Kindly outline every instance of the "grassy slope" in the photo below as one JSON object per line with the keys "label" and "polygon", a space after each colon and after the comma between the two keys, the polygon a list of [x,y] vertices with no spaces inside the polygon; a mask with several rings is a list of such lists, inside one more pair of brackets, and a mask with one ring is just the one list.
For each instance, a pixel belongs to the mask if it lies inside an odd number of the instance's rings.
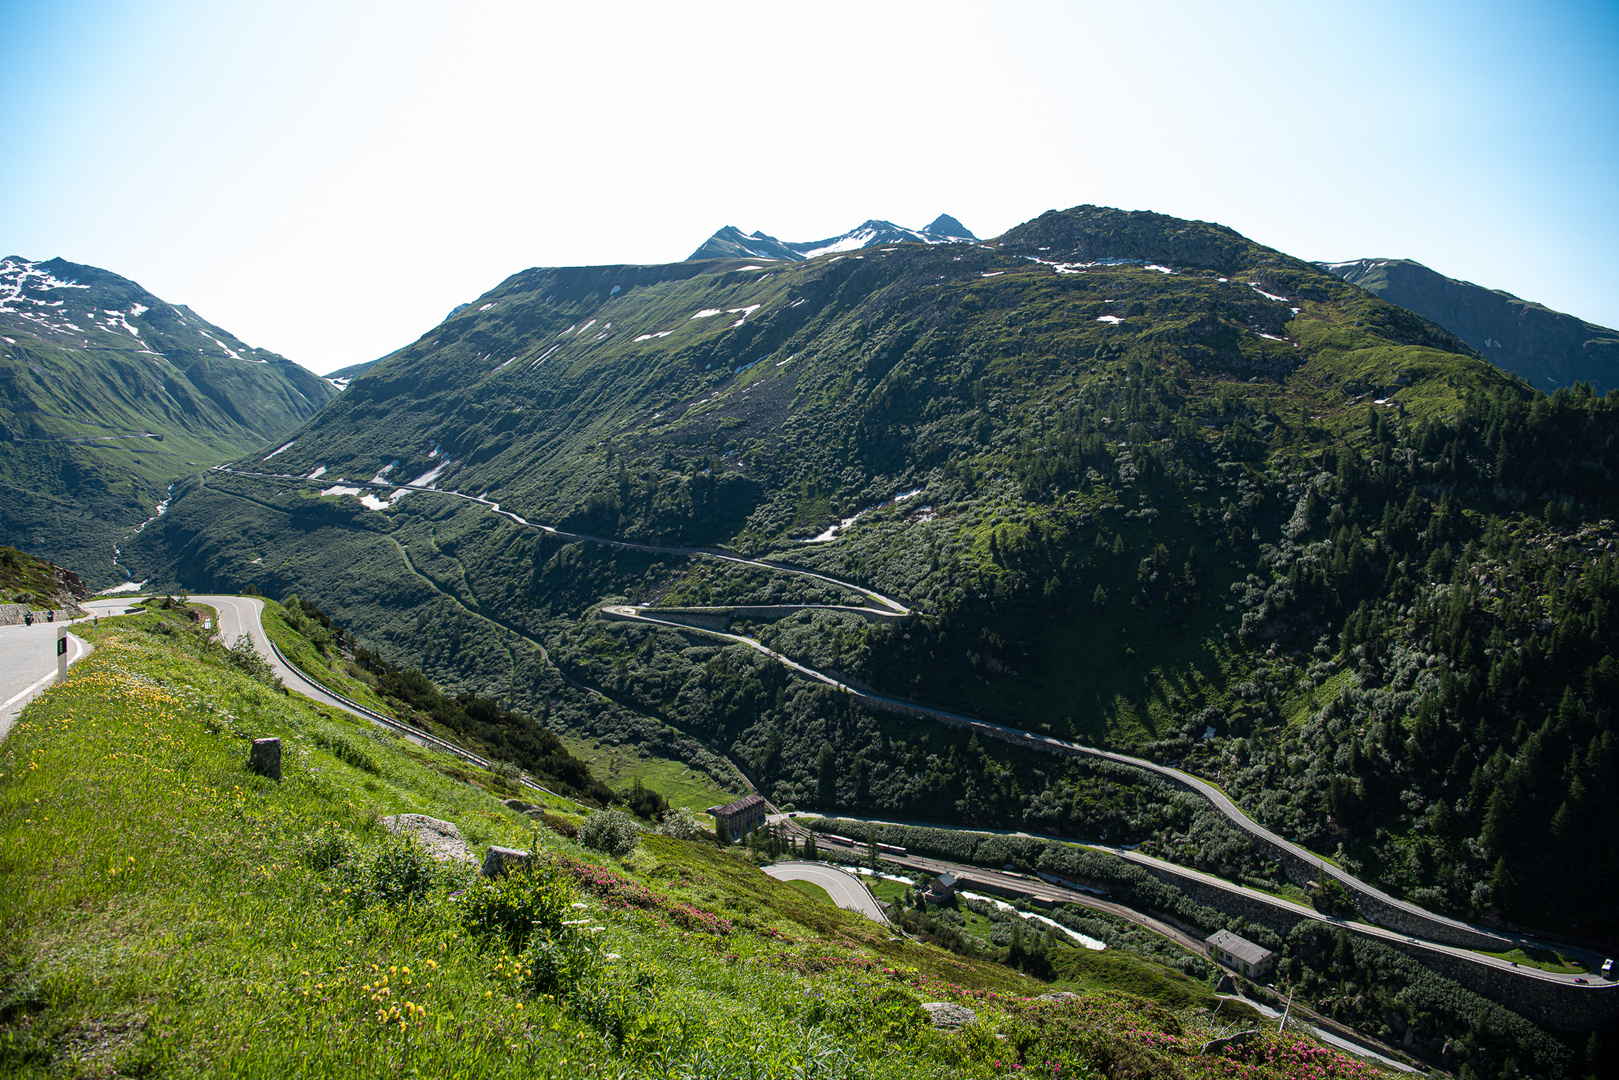
{"label": "grassy slope", "polygon": [[[1023,1001],[1046,987],[1002,968],[892,941],[875,925],[810,899],[716,848],[653,836],[611,872],[670,897],[636,910],[584,895],[585,915],[602,926],[598,969],[553,997],[528,993],[513,975],[519,959],[466,933],[441,889],[412,907],[346,900],[344,879],[308,868],[311,834],[334,830],[362,847],[379,843],[378,813],[425,812],[454,820],[472,843],[529,841],[524,823],[479,789],[445,775],[433,761],[248,679],[186,629],[155,635],[156,612],[101,623],[94,653],[27,711],[0,754],[0,1071],[17,1076],[72,1074],[249,1075],[577,1075],[594,1065],[647,1075],[992,1076],[1020,1050],[1028,1061],[1063,1060],[1070,1072],[1133,1062],[1133,1076],[1284,1076],[1294,1069],[1260,1064],[1262,1057],[1321,1063],[1327,1076],[1366,1076],[1369,1070],[1308,1046],[1269,1039],[1233,1058],[1191,1057],[1208,1033],[1197,1019],[1108,995],[1061,1007]],[[964,1000],[983,1020],[961,1035],[936,1034],[920,1023],[916,1001]],[[281,736],[286,777],[278,784],[249,773],[243,763],[249,737]],[[734,923],[719,935],[675,929],[682,900]],[[532,839],[581,866],[604,859],[548,834]]]}
{"label": "grassy slope", "polygon": [[55,608],[64,606],[75,601],[62,577],[62,569],[44,560],[13,548],[0,546],[0,603],[26,603],[36,608]]}
{"label": "grassy slope", "polygon": [[589,763],[593,773],[616,791],[629,789],[637,778],[647,787],[664,796],[672,807],[686,806],[701,815],[711,806],[723,805],[741,797],[743,790],[739,786],[732,789],[722,788],[707,775],[693,770],[681,762],[651,753],[642,748],[623,746],[584,737],[562,736],[564,744],[573,755]]}
{"label": "grassy slope", "polygon": [[[643,747],[629,747],[578,735],[559,736],[570,753],[590,764],[593,773],[615,790],[626,790],[638,779],[647,787],[664,796],[672,807],[685,806],[700,814],[710,806],[727,803],[741,796],[741,789],[722,787],[706,774],[695,771],[682,762],[652,752]],[[443,730],[420,716],[401,716],[396,703],[376,693],[369,674],[339,655],[325,656],[306,638],[284,620],[280,603],[266,600],[264,622],[268,635],[294,665],[310,678],[381,714],[422,726],[451,741],[462,741],[455,732]]]}

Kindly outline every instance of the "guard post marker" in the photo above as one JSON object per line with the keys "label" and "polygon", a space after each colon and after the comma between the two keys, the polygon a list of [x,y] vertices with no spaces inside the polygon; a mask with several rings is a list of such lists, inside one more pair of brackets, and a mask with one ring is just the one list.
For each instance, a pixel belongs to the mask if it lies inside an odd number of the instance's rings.
{"label": "guard post marker", "polygon": [[68,664],[67,657],[67,626],[64,624],[57,627],[56,642],[57,672],[57,684],[65,682]]}

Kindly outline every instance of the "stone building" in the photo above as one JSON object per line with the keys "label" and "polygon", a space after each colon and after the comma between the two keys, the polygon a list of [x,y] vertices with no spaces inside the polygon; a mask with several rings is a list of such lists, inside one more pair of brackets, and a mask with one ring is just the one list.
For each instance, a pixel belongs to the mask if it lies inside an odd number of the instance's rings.
{"label": "stone building", "polygon": [[945,904],[958,888],[959,882],[955,875],[947,871],[934,878],[924,890],[922,895],[924,900],[930,903],[939,904]]}
{"label": "stone building", "polygon": [[1269,973],[1275,966],[1276,954],[1227,930],[1220,930],[1206,939],[1209,956],[1219,963],[1248,977],[1258,979]]}
{"label": "stone building", "polygon": [[752,831],[760,827],[765,821],[767,807],[764,799],[759,794],[751,794],[724,806],[713,806],[708,808],[707,812],[726,825],[728,834],[733,841],[741,841]]}

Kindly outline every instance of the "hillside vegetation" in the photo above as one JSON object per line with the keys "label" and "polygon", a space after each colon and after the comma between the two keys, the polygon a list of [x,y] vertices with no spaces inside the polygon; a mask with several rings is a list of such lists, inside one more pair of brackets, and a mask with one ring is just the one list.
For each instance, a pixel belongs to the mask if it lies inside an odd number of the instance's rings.
{"label": "hillside vegetation", "polygon": [[125,581],[114,561],[114,547],[167,501],[170,485],[180,478],[265,445],[308,419],[337,392],[331,384],[275,353],[252,348],[182,306],[168,304],[131,281],[107,271],[58,259],[36,264],[13,257],[0,260],[0,492],[0,541],[30,549],[79,571],[95,589]]}
{"label": "hillside vegetation", "polygon": [[0,604],[20,604],[34,610],[55,610],[69,608],[90,596],[89,591],[75,573],[31,554],[8,547],[0,546]]}
{"label": "hillside vegetation", "polygon": [[[1145,845],[1168,858],[1284,885],[1241,835],[1148,778],[966,736],[928,721],[875,712],[757,652],[701,632],[602,620],[601,605],[846,604],[873,588],[915,610],[901,621],[809,609],[754,621],[715,615],[801,663],[887,693],[1098,746],[1127,748],[1207,774],[1262,821],[1379,886],[1460,917],[1525,923],[1611,941],[1608,899],[1619,886],[1613,746],[1612,491],[1619,460],[1619,401],[1579,386],[1548,397],[1486,362],[1446,330],[1315,267],[1212,224],[1090,207],[1049,213],[985,244],[901,244],[752,270],[721,262],[525,270],[364,374],[273,461],[248,460],[188,482],[131,552],[145,573],[202,588],[256,586],[313,598],[384,657],[567,730],[634,744],[702,770],[729,756],[779,806],[1010,827]],[[721,561],[682,549],[722,544],[828,580]]]}
{"label": "hillside vegetation", "polygon": [[[1212,1023],[1206,1009],[1167,1006],[1081,981],[1077,1000],[1041,999],[1052,987],[998,965],[896,940],[884,928],[805,896],[710,843],[646,834],[634,852],[615,860],[545,830],[496,801],[494,775],[469,777],[456,764],[282,693],[168,607],[86,628],[97,650],[27,710],[0,752],[0,1066],[6,1075],[519,1076],[862,1077],[922,1076],[1369,1077],[1372,1070],[1297,1036],[1268,1033],[1198,1052],[1231,1027]],[[386,833],[378,815],[410,812],[450,819],[477,851],[491,841],[535,850],[534,870],[486,882],[469,866],[434,863],[415,842]],[[281,738],[284,776],[278,783],[246,769],[250,738]],[[957,1033],[932,1029],[920,1004],[941,1001],[968,1005],[979,1019]]]}
{"label": "hillside vegetation", "polygon": [[1446,327],[1492,362],[1548,392],[1583,381],[1602,393],[1619,385],[1619,331],[1593,324],[1503,292],[1446,277],[1410,259],[1363,259],[1345,263],[1317,264],[1385,299],[1422,315]]}

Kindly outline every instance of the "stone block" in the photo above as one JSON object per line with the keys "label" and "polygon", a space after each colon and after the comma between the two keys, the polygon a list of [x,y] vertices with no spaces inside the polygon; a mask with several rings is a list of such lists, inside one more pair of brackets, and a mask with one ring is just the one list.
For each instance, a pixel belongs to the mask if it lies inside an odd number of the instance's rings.
{"label": "stone block", "polygon": [[492,845],[487,850],[482,866],[482,872],[485,877],[494,878],[502,876],[513,868],[526,868],[530,865],[531,857],[528,851]]}
{"label": "stone block", "polygon": [[280,738],[260,738],[253,741],[249,764],[253,771],[277,781],[282,780],[282,759]]}

